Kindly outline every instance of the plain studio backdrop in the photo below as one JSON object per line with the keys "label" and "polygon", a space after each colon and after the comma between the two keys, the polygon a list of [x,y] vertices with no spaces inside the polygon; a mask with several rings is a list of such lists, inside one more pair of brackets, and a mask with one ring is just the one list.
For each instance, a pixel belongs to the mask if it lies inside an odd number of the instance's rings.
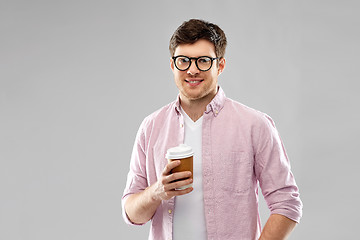
{"label": "plain studio backdrop", "polygon": [[[15,240],[147,239],[149,223],[142,227],[131,227],[122,222],[120,202],[128,171],[131,152],[137,130],[144,117],[175,99],[178,93],[169,65],[168,42],[173,32],[182,22],[191,18],[200,18],[216,23],[224,30],[228,37],[227,66],[219,81],[227,96],[270,115],[274,120],[285,144],[304,204],[304,216],[289,239],[356,239],[359,211],[358,173],[359,169],[359,77],[360,35],[359,4],[354,1],[319,1],[315,0],[281,1],[234,1],[117,1],[113,0],[91,1],[80,0],[50,1],[1,0],[0,6],[0,239]],[[264,223],[269,214],[261,195],[261,216]]]}

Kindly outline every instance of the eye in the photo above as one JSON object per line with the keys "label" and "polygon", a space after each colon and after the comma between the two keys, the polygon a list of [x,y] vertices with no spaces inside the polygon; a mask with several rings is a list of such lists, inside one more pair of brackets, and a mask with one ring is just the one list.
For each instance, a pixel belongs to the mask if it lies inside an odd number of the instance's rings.
{"label": "eye", "polygon": [[199,58],[198,61],[198,62],[202,64],[206,64],[210,62],[212,60],[208,57],[201,57],[203,58]]}
{"label": "eye", "polygon": [[187,63],[191,60],[189,58],[185,57],[179,57],[177,60],[178,63]]}

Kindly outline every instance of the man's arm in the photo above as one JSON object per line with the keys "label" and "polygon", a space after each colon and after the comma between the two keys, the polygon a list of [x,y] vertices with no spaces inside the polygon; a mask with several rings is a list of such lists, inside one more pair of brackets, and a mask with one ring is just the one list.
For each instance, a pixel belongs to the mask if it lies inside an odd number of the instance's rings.
{"label": "man's arm", "polygon": [[296,184],[294,176],[291,170],[290,163],[283,144],[273,121],[269,116],[265,115],[265,121],[261,126],[259,132],[257,145],[255,172],[264,197],[271,214],[263,230],[260,238],[261,240],[276,239],[286,239],[302,216],[302,203],[299,196],[299,190]]}
{"label": "man's arm", "polygon": [[295,227],[297,223],[294,221],[284,216],[277,214],[272,214],[265,225],[260,237],[259,240],[283,240],[287,239],[287,238]]}
{"label": "man's arm", "polygon": [[[180,161],[174,161],[167,164],[163,171],[162,176],[156,183],[147,188],[143,191],[135,194],[130,195],[127,199],[125,203],[125,211],[128,217],[133,223],[138,224],[143,224],[150,220],[155,213],[160,204],[162,200],[168,200],[175,196],[183,195],[191,192],[193,189],[192,187],[182,190],[175,190],[175,189],[192,183],[191,172],[182,172],[170,174],[171,170],[179,165],[180,165]],[[187,179],[175,182],[172,181],[176,180],[183,179],[187,177]]]}

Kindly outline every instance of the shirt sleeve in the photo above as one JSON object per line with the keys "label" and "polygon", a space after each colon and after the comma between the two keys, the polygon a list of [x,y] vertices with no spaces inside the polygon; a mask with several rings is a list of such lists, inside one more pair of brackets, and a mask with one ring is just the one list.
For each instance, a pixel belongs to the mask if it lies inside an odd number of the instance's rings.
{"label": "shirt sleeve", "polygon": [[259,128],[259,135],[255,153],[255,172],[258,180],[265,200],[270,210],[271,214],[280,214],[296,222],[299,222],[302,215],[302,203],[299,196],[299,190],[296,184],[295,179],[291,170],[289,161],[283,144],[273,121],[269,116],[265,115]]}
{"label": "shirt sleeve", "polygon": [[122,200],[122,214],[125,222],[131,225],[139,225],[132,222],[128,217],[125,211],[125,203],[128,197],[133,194],[145,190],[148,186],[146,170],[146,165],[145,142],[145,138],[143,129],[144,127],[144,121],[140,127],[137,133],[135,141],[132,152],[130,164],[130,169],[128,173],[127,178],[126,186],[123,193]]}

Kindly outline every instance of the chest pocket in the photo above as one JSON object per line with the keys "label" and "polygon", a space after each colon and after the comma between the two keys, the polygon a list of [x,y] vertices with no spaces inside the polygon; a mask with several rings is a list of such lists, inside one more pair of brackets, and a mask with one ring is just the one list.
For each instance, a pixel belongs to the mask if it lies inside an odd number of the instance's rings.
{"label": "chest pocket", "polygon": [[215,163],[214,168],[215,180],[215,184],[216,188],[224,191],[228,191],[232,193],[239,194],[247,192],[251,188],[252,184],[253,169],[252,162],[248,153],[244,152],[231,152],[225,153],[216,154],[213,163]]}

